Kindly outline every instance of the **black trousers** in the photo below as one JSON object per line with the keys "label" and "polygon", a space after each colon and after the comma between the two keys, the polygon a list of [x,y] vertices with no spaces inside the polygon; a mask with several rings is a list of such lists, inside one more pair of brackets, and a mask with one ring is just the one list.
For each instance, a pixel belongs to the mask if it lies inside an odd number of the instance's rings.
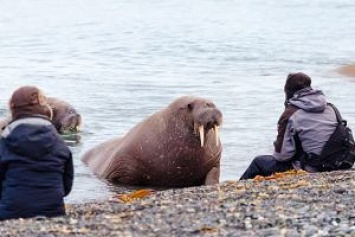
{"label": "black trousers", "polygon": [[290,161],[282,161],[282,162],[277,160],[271,155],[261,155],[254,158],[254,159],[245,172],[241,177],[240,180],[247,179],[252,179],[256,176],[258,175],[263,176],[267,176],[271,175],[276,172],[284,172],[293,169],[292,162]]}

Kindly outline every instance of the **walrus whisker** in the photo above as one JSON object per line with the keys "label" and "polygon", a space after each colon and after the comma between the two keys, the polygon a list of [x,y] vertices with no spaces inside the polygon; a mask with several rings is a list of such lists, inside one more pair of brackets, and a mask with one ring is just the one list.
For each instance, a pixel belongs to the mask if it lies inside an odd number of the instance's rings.
{"label": "walrus whisker", "polygon": [[214,125],[213,129],[215,133],[215,140],[217,147],[219,144],[219,126],[215,125]]}
{"label": "walrus whisker", "polygon": [[204,135],[205,137],[204,131],[204,127],[205,126],[201,125],[199,127],[199,133],[200,137],[201,147],[204,147]]}

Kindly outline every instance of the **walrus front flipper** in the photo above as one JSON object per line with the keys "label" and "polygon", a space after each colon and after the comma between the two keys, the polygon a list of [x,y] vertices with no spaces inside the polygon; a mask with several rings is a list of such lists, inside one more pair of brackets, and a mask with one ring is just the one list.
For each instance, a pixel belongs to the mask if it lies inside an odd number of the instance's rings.
{"label": "walrus front flipper", "polygon": [[220,169],[219,167],[213,167],[208,173],[205,180],[204,185],[214,185],[219,183]]}

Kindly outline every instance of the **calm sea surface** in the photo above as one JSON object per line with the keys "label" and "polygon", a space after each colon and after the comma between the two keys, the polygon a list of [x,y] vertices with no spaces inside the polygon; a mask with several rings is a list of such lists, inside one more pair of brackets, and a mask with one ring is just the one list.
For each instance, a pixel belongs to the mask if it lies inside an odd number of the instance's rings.
{"label": "calm sea surface", "polygon": [[276,135],[276,123],[283,108],[283,86],[287,73],[295,71],[304,71],[313,78],[313,87],[323,89],[329,100],[337,105],[351,126],[355,129],[355,82],[334,72],[338,66],[355,62],[355,2],[351,0],[262,0],[171,0],[167,1],[143,0],[0,0],[0,115],[7,114],[7,102],[13,90],[22,85],[35,85],[43,89],[47,95],[62,98],[75,105],[83,116],[85,124],[80,143],[71,145],[75,163],[75,184],[72,192],[66,200],[70,203],[82,202],[112,196],[112,187],[99,180],[80,161],[81,155],[91,147],[110,138],[123,135],[139,121],[165,106],[177,97],[184,95],[194,95],[212,99],[224,114],[224,123],[221,130],[223,148],[221,181],[238,179],[253,158],[260,154],[272,153],[272,143]]}

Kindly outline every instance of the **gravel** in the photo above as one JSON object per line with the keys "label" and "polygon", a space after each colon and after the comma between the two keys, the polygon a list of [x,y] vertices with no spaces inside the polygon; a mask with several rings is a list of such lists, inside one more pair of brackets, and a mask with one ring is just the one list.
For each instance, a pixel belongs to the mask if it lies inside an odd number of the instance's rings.
{"label": "gravel", "polygon": [[39,217],[28,219],[7,220],[0,223],[0,236],[126,236],[268,236],[272,237],[283,236],[293,237],[300,236],[355,236],[355,170],[325,173],[311,174],[290,174],[267,180],[226,181],[214,186],[194,187],[151,192],[147,196],[134,199],[127,199],[130,194],[126,194],[124,200],[121,195],[116,195],[109,199],[90,203],[67,205],[67,216],[52,218]]}

